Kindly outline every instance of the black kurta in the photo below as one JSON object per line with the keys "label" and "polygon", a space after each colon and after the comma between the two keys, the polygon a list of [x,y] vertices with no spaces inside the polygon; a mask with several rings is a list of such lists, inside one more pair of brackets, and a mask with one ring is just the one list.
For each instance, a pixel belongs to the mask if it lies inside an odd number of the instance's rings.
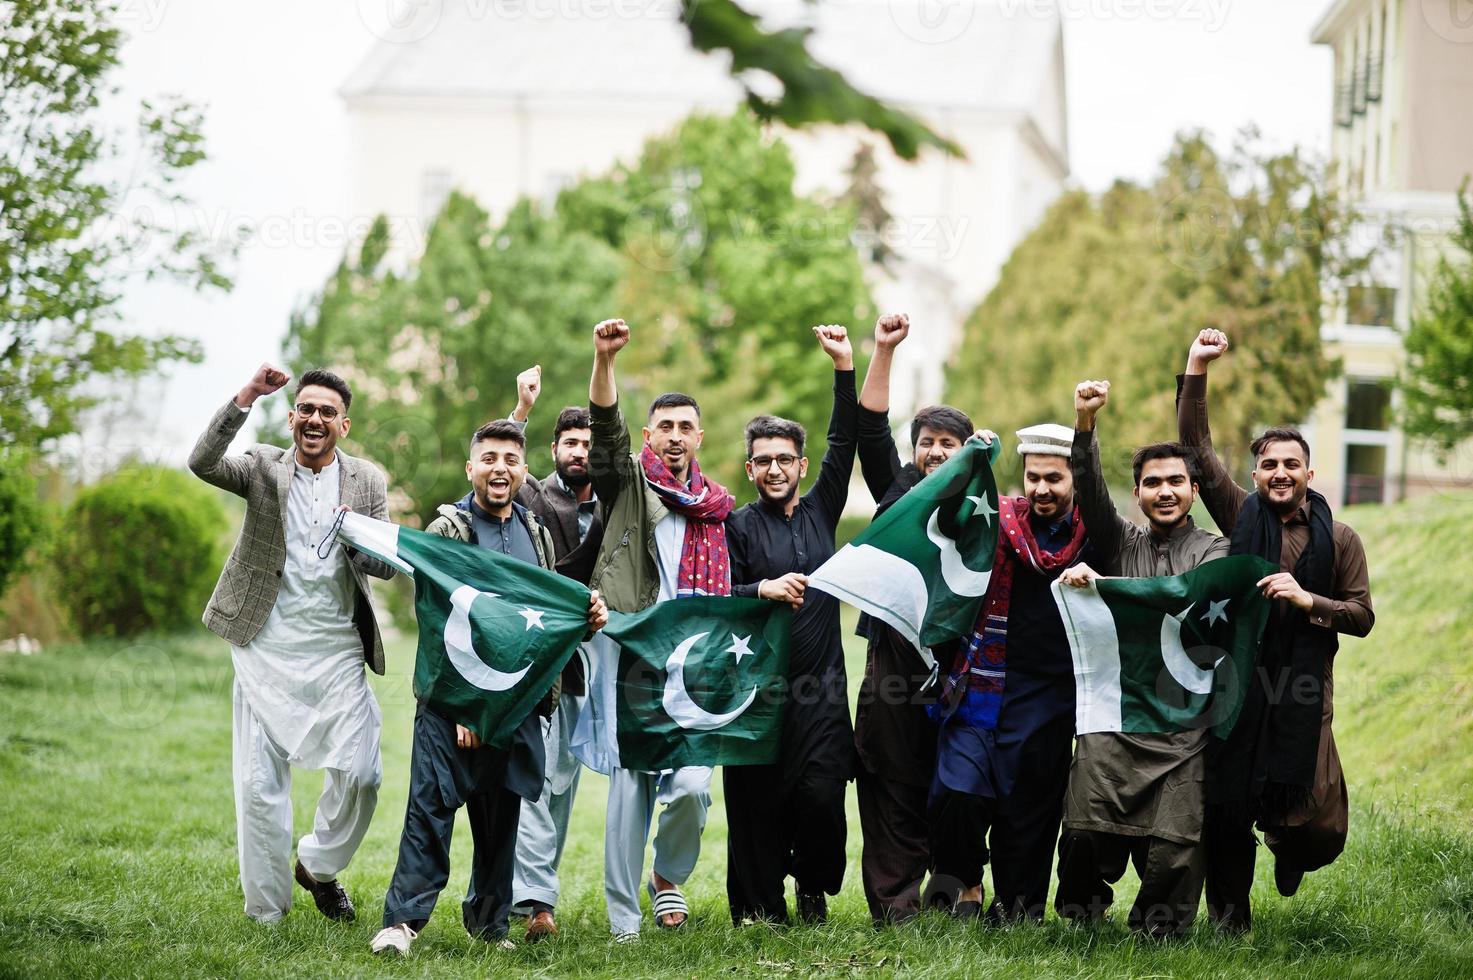
{"label": "black kurta", "polygon": [[[811,589],[792,619],[788,699],[784,712],[780,760],[772,766],[729,766],[724,769],[728,822],[728,894],[734,923],[748,917],[786,920],[784,878],[793,874],[801,894],[837,893],[842,882],[845,854],[844,786],[853,771],[853,731],[849,715],[838,599]],[[857,404],[853,371],[836,371],[827,449],[816,479],[789,518],[779,508],[760,499],[733,513],[726,524],[734,595],[756,597],[760,582],[794,572],[811,573],[835,553],[835,532],[846,500],[857,436]]]}

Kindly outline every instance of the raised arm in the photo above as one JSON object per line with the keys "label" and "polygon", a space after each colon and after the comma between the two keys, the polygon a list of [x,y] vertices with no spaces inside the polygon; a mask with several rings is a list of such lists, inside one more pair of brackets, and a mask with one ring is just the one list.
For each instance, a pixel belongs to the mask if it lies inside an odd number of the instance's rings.
{"label": "raised arm", "polygon": [[621,318],[601,321],[594,328],[595,355],[590,384],[591,443],[589,457],[589,474],[605,517],[622,490],[634,482],[635,476],[630,458],[630,439],[626,422],[618,407],[614,362],[617,354],[630,340],[630,329]]}
{"label": "raised arm", "polygon": [[875,329],[876,345],[859,398],[858,419],[858,454],[862,475],[871,495],[877,503],[887,494],[902,466],[889,423],[890,378],[895,348],[907,337],[909,326],[908,316],[904,314],[889,314],[878,319]]}
{"label": "raised arm", "polygon": [[813,327],[822,349],[832,360],[834,368],[833,402],[827,436],[827,447],[820,469],[809,495],[836,526],[845,505],[855,457],[858,426],[852,351],[846,328],[837,324]]}
{"label": "raised arm", "polygon": [[1225,333],[1212,329],[1200,331],[1189,352],[1186,371],[1178,380],[1177,404],[1178,438],[1183,445],[1196,451],[1196,460],[1199,469],[1201,498],[1222,533],[1229,536],[1248,492],[1234,483],[1229,472],[1213,449],[1207,407],[1207,366],[1227,351],[1229,343]]}
{"label": "raised arm", "polygon": [[248,492],[250,464],[246,456],[226,456],[225,451],[242,426],[251,407],[258,398],[271,394],[285,386],[291,376],[268,363],[263,363],[251,379],[237,394],[234,399],[217,411],[210,424],[200,437],[190,455],[188,463],[190,471],[206,482],[243,497]]}
{"label": "raised arm", "polygon": [[1134,530],[1134,526],[1120,516],[1111,498],[1102,470],[1096,431],[1096,414],[1107,402],[1110,385],[1108,381],[1085,381],[1077,385],[1075,394],[1076,424],[1070,462],[1078,504],[1085,528],[1099,561],[1109,573],[1119,573],[1119,554],[1128,534]]}

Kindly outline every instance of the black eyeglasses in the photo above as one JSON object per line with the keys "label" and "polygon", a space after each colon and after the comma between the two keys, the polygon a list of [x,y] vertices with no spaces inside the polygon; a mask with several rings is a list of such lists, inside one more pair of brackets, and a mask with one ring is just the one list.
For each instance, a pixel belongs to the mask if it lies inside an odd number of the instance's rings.
{"label": "black eyeglasses", "polygon": [[801,457],[790,454],[780,454],[775,456],[762,455],[750,458],[749,462],[755,469],[762,470],[768,469],[774,461],[783,469],[791,468]]}
{"label": "black eyeglasses", "polygon": [[303,418],[309,418],[316,414],[324,421],[330,422],[337,418],[339,414],[338,410],[330,406],[306,404],[298,404],[295,408],[296,413]]}

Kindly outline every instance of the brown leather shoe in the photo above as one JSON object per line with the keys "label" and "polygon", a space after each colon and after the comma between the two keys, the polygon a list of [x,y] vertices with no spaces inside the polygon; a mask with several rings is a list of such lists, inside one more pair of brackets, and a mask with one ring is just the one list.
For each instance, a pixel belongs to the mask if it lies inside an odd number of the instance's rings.
{"label": "brown leather shoe", "polygon": [[537,942],[545,938],[555,937],[559,932],[552,912],[545,909],[537,911],[530,916],[525,934],[525,941],[529,943]]}
{"label": "brown leather shoe", "polygon": [[355,919],[355,910],[349,898],[338,881],[317,881],[298,860],[295,866],[294,875],[296,882],[311,894],[318,910],[329,919],[350,922]]}

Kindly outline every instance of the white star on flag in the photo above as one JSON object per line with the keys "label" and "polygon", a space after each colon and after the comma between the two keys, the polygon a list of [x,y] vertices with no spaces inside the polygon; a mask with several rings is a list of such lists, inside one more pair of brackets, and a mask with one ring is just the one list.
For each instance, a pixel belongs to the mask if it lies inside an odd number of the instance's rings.
{"label": "white star on flag", "polygon": [[526,625],[525,630],[531,630],[534,626],[540,629],[545,629],[542,619],[545,611],[531,609],[529,606],[519,611],[519,615],[523,616],[526,620]]}
{"label": "white star on flag", "polygon": [[997,512],[989,503],[985,496],[969,496],[965,498],[974,503],[975,509],[973,515],[974,518],[979,515],[984,517],[989,525],[992,523],[992,518]]}
{"label": "white star on flag", "polygon": [[1227,621],[1226,608],[1230,600],[1226,599],[1219,601],[1209,601],[1209,611],[1199,618],[1206,620],[1210,628],[1218,619]]}
{"label": "white star on flag", "polygon": [[733,633],[731,635],[733,643],[723,652],[732,652],[735,654],[736,662],[739,665],[744,656],[751,656],[755,655],[755,651],[751,650],[749,646],[750,635],[745,637],[738,637]]}

